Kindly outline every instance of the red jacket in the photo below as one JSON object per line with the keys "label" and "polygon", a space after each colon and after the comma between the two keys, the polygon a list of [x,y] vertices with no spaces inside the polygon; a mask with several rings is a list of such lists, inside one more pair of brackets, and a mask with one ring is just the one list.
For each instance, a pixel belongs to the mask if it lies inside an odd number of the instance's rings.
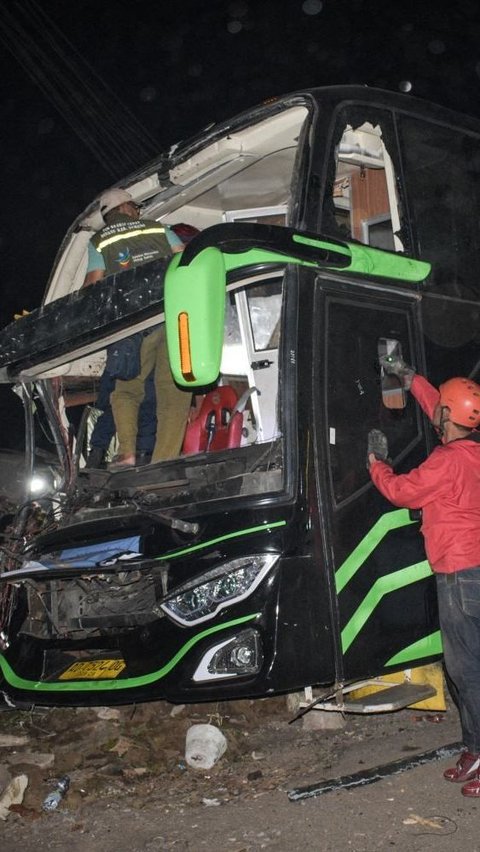
{"label": "red jacket", "polygon": [[[471,437],[459,439],[437,447],[423,463],[408,474],[396,475],[386,463],[377,461],[370,468],[371,478],[381,493],[396,506],[422,510],[422,532],[424,536],[427,556],[433,571],[441,573],[449,573],[480,565],[480,433],[474,432]],[[415,376],[411,388],[413,394],[431,420],[439,396],[438,391],[421,376]]]}

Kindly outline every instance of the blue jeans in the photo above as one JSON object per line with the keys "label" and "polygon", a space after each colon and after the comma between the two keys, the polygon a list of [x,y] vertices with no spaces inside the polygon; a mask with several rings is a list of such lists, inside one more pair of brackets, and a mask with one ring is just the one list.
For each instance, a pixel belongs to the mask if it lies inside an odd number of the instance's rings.
{"label": "blue jeans", "polygon": [[464,745],[470,753],[480,753],[480,567],[472,567],[450,574],[436,574],[440,621],[446,669],[458,694],[458,704]]}

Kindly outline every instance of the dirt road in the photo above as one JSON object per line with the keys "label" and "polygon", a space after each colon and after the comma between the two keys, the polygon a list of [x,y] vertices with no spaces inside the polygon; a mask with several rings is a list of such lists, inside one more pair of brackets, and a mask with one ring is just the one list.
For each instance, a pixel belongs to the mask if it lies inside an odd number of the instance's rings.
{"label": "dirt road", "polygon": [[[0,714],[0,770],[11,777],[26,774],[28,782],[23,801],[0,824],[1,852],[43,852],[47,850],[86,852],[96,848],[105,852],[139,852],[145,850],[207,850],[211,852],[249,852],[253,850],[314,850],[320,852],[367,852],[397,848],[405,852],[428,852],[468,848],[470,852],[480,852],[478,821],[480,803],[461,796],[460,787],[443,781],[441,774],[450,761],[434,762],[355,790],[341,790],[294,803],[287,796],[289,790],[411,756],[459,739],[458,715],[452,706],[443,714],[408,710],[381,716],[349,716],[342,731],[309,731],[298,722],[290,725],[284,697],[259,701],[175,708],[163,702],[119,709],[44,710]],[[221,726],[229,746],[220,761],[209,771],[190,768],[184,760],[185,734],[190,725],[206,721]],[[52,779],[65,774],[71,776],[70,790],[56,811],[46,815],[40,805],[53,785]]]}

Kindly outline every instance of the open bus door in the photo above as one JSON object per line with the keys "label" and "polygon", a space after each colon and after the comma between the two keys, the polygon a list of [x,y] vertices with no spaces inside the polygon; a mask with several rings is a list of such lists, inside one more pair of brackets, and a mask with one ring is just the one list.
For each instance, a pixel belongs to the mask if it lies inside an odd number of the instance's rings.
{"label": "open bus door", "polygon": [[[379,359],[387,347],[399,351],[409,364],[422,364],[421,339],[417,296],[379,289],[365,293],[356,288],[339,290],[326,283],[318,286],[316,313],[323,318],[319,327],[314,370],[317,396],[317,428],[318,456],[321,460],[318,483],[330,530],[330,550],[338,604],[342,676],[343,681],[352,681],[364,672],[367,657],[372,671],[393,670],[403,663],[437,657],[441,652],[431,571],[424,555],[417,524],[407,510],[395,508],[372,487],[366,463],[368,432],[378,428],[387,436],[391,461],[399,472],[410,469],[427,455],[425,425],[419,409],[411,395],[391,386],[381,374]],[[411,595],[411,584],[415,584],[416,595]]]}

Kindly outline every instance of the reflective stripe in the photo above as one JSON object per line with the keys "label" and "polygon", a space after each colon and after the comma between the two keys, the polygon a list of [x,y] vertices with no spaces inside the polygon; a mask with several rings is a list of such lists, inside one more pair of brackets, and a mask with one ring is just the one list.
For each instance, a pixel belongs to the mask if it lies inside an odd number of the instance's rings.
{"label": "reflective stripe", "polygon": [[165,234],[165,228],[161,227],[156,228],[151,228],[125,232],[106,238],[97,244],[97,251],[102,251],[107,246],[122,240],[144,235],[153,234]]}

